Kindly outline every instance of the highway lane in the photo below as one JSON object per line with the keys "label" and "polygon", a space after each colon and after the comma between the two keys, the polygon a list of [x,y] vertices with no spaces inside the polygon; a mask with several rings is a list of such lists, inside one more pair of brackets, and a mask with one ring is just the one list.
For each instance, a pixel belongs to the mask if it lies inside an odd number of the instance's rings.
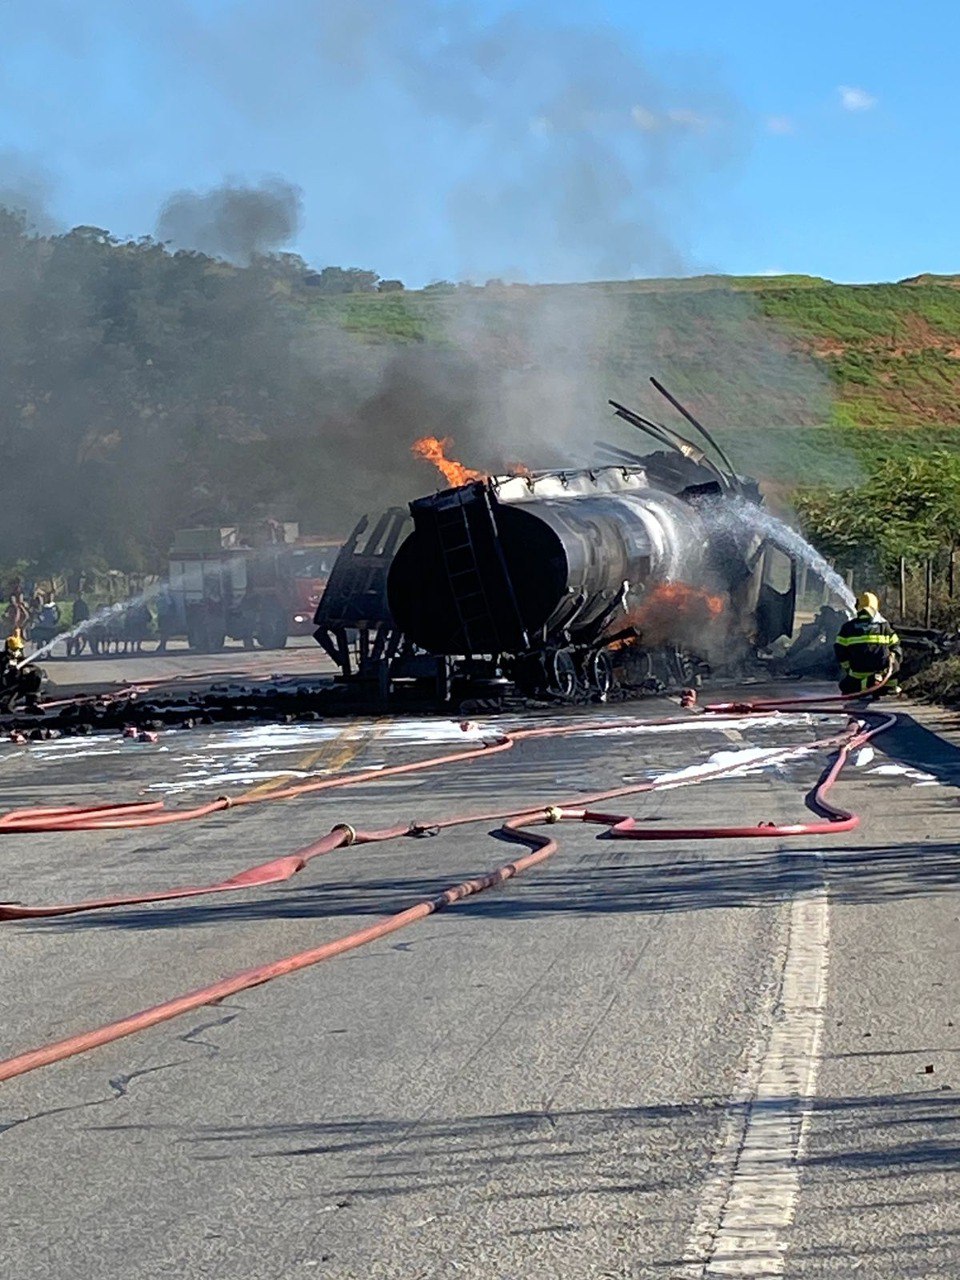
{"label": "highway lane", "polygon": [[[559,854],[521,878],[368,948],[0,1087],[0,1184],[9,1213],[0,1241],[11,1274],[31,1276],[529,1276],[944,1275],[960,1269],[949,1124],[955,987],[954,751],[946,740],[900,730],[844,782],[840,797],[869,809],[869,824],[835,844],[735,841],[667,846],[604,841],[594,828],[561,825]],[[4,980],[0,1052],[7,1054],[127,1013],[233,971],[338,936],[514,855],[482,825],[430,838],[338,851],[284,886],[204,900],[0,927]],[[216,878],[303,844],[342,820],[367,826],[507,804],[547,803],[739,750],[820,736],[823,726],[691,722],[689,729],[548,739],[454,769],[365,785],[360,790],[232,812],[199,824],[147,832],[5,837],[0,847],[1,897],[46,902]],[[156,748],[103,739],[41,744],[0,756],[0,805],[166,794],[176,804],[231,788],[268,788],[295,774],[399,762],[461,744],[456,724],[380,720],[167,734]],[[803,791],[819,768],[810,758],[761,772],[616,803],[625,812],[700,823],[801,819]],[[768,1093],[780,1080],[769,1048],[786,1027],[813,1080],[804,1150],[790,1151],[800,1109],[795,1099]],[[828,974],[813,1036],[806,1004],[784,1005],[785,985],[807,982]],[[749,1156],[759,1149],[785,1230],[775,1232]],[[925,763],[926,778],[890,772],[882,747]],[[653,700],[627,712],[642,719],[677,711]]]}
{"label": "highway lane", "polygon": [[139,654],[127,653],[96,656],[86,652],[77,658],[66,658],[60,644],[39,662],[47,674],[46,697],[54,699],[71,692],[106,689],[115,684],[164,680],[189,681],[196,677],[209,680],[235,675],[241,677],[271,675],[331,678],[337,669],[311,635],[290,637],[286,648],[269,650],[248,650],[232,642],[217,654],[194,654],[182,639],[171,641],[166,652],[156,652],[155,641],[148,641],[146,650]]}

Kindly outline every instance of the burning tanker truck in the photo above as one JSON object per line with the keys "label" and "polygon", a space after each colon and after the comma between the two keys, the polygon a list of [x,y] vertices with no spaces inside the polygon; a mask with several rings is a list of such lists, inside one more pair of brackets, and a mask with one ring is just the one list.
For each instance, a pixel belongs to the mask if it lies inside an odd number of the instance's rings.
{"label": "burning tanker truck", "polygon": [[383,516],[367,539],[364,520],[344,548],[316,614],[317,638],[348,678],[377,679],[382,694],[410,682],[434,682],[441,698],[511,685],[524,693],[574,697],[580,690],[604,696],[620,673],[631,685],[650,679],[687,684],[703,661],[762,648],[793,629],[796,575],[793,560],[764,536],[762,523],[751,518],[761,501],[757,483],[738,476],[704,427],[669,397],[701,434],[717,459],[691,441],[612,401],[616,414],[667,447],[643,456],[598,443],[603,462],[593,468],[483,476],[443,457],[444,441],[420,440],[414,449],[437,463],[454,485]]}

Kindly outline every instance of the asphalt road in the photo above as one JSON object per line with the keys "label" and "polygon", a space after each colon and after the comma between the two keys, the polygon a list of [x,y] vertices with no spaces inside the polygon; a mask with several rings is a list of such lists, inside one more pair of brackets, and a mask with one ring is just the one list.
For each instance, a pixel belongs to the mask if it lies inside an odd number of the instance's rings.
{"label": "asphalt road", "polygon": [[154,681],[221,678],[228,675],[250,676],[291,675],[332,676],[336,668],[311,635],[290,637],[286,648],[270,650],[245,650],[242,645],[231,642],[218,654],[197,654],[191,651],[184,640],[172,640],[166,652],[157,652],[155,640],[148,640],[142,653],[124,653],[95,656],[88,651],[76,658],[66,658],[59,643],[53,653],[42,658],[40,664],[46,672],[48,696],[58,697],[67,692],[106,688],[114,684]]}
{"label": "asphalt road", "polygon": [[[117,1278],[532,1277],[940,1277],[960,1275],[960,1008],[956,999],[959,863],[955,838],[960,759],[950,725],[907,705],[897,726],[851,767],[835,795],[865,816],[859,830],[829,839],[617,843],[580,824],[556,826],[561,851],[524,875],[381,941],[92,1052],[0,1085],[0,1257],[9,1276]],[[432,837],[338,851],[281,886],[171,904],[1,925],[0,1058],[101,1024],[236,971],[344,935],[517,854],[484,823]],[[635,729],[531,741],[483,760],[322,796],[240,809],[189,825],[123,833],[5,836],[0,844],[0,899],[45,903],[214,880],[306,844],[342,820],[365,828],[480,809],[536,807],[743,752],[809,742],[843,722],[798,716],[771,723],[697,719],[668,731],[645,723],[677,707],[653,700],[603,715],[635,718]],[[156,747],[107,739],[60,740],[0,752],[0,808],[153,796],[178,804],[313,774],[404,762],[464,746],[456,723],[378,720],[167,734]],[[810,754],[715,781],[607,803],[651,822],[696,824],[798,821],[823,759]]]}

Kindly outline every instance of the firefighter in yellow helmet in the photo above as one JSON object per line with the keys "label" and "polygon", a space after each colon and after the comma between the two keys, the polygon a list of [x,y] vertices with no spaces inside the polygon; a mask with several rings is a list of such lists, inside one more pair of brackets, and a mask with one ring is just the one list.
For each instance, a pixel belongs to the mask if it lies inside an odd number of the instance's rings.
{"label": "firefighter in yellow helmet", "polygon": [[0,711],[11,711],[18,700],[24,698],[27,710],[37,710],[39,705],[38,698],[44,675],[40,668],[24,661],[24,642],[20,630],[16,627],[7,638],[0,653]]}
{"label": "firefighter in yellow helmet", "polygon": [[899,668],[901,657],[900,641],[895,631],[881,613],[878,597],[873,592],[867,591],[857,596],[855,617],[846,621],[840,628],[834,647],[835,656],[842,672],[840,691],[844,694],[866,693],[873,687],[881,683],[888,672],[895,673]]}

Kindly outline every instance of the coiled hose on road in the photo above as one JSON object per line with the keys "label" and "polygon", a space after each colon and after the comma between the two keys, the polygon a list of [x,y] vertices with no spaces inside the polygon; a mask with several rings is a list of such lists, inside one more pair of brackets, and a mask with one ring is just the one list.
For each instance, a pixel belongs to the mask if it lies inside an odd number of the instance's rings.
{"label": "coiled hose on road", "polygon": [[[806,800],[818,813],[818,821],[795,824],[762,823],[752,826],[639,829],[631,816],[594,810],[592,806],[609,800],[675,786],[698,784],[742,769],[744,762],[710,765],[682,779],[655,780],[621,787],[527,811],[505,810],[472,814],[366,832],[341,824],[321,839],[289,856],[255,866],[214,885],[180,888],[153,894],[104,899],[47,907],[0,906],[0,918],[19,919],[69,914],[257,887],[287,880],[314,858],[347,846],[420,835],[483,821],[501,821],[500,835],[527,846],[530,852],[479,877],[457,884],[380,922],[317,947],[236,974],[98,1028],[0,1061],[0,1082],[109,1043],[214,1002],[345,953],[397,931],[433,913],[493,887],[547,860],[560,848],[554,839],[530,828],[567,821],[604,825],[612,838],[669,840],[796,837],[848,831],[859,825],[859,816],[830,804],[826,798],[851,754],[897,721],[893,714],[867,713],[874,721],[872,725],[852,720],[841,734],[791,748],[774,748],[751,761],[752,766],[783,761],[815,749],[836,751],[835,757]],[[481,748],[408,764],[295,786],[263,795],[186,810],[159,814],[157,805],[21,810],[0,820],[1,831],[81,830],[110,829],[155,825],[159,821],[185,821],[246,802],[287,798],[465,761],[512,748],[517,741],[582,732],[591,726],[580,721],[573,724],[520,731]],[[816,704],[850,699],[785,699],[761,704],[715,704],[704,709],[708,713],[767,713],[800,705],[809,710],[833,710]],[[638,721],[600,722],[594,728],[638,727]],[[687,723],[691,716],[640,724]]]}

